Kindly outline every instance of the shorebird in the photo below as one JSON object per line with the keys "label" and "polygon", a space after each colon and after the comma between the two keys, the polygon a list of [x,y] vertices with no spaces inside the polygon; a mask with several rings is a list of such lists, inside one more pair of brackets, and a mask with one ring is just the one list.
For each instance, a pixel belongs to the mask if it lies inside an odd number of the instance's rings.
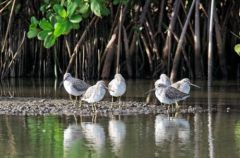
{"label": "shorebird", "polygon": [[194,86],[198,88],[200,88],[200,87],[194,84],[192,84],[188,78],[185,78],[181,80],[170,85],[173,87],[184,93],[189,94],[190,90],[190,85]]}
{"label": "shorebird", "polygon": [[94,110],[96,111],[96,108],[95,103],[101,101],[104,97],[106,92],[106,88],[105,83],[102,79],[101,81],[99,81],[94,85],[88,88],[87,91],[83,94],[82,99],[82,100],[87,102],[89,103],[93,103]]}
{"label": "shorebird", "polygon": [[[72,77],[73,76],[69,73],[65,73],[63,79],[63,83],[64,87],[68,94],[78,97],[78,96],[82,96],[90,86],[90,85],[85,82],[85,81]],[[80,105],[81,107],[81,103],[80,101]],[[76,102],[75,103],[76,105]]]}
{"label": "shorebird", "polygon": [[168,86],[172,84],[170,79],[169,78],[166,74],[161,74],[159,79],[154,83],[157,84],[164,84]]}
{"label": "shorebird", "polygon": [[168,86],[164,84],[159,84],[155,83],[155,94],[158,100],[162,103],[167,104],[171,104],[175,103],[177,107],[178,107],[178,106],[177,102],[181,100],[184,100],[190,96],[191,95],[182,92],[175,88],[170,85]]}
{"label": "shorebird", "polygon": [[108,90],[110,94],[112,97],[112,103],[113,101],[113,97],[119,97],[119,101],[120,103],[120,98],[126,91],[126,84],[125,80],[121,74],[117,73],[116,75],[115,73],[114,79],[110,81],[110,83],[108,85]]}

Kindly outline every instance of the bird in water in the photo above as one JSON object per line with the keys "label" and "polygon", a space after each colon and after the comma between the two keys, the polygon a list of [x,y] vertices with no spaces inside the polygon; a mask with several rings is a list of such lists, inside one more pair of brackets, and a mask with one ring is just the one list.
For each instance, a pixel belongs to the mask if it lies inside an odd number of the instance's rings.
{"label": "bird in water", "polygon": [[[63,77],[63,83],[64,87],[68,94],[75,96],[75,97],[82,96],[90,86],[89,84],[84,81],[77,78],[71,77],[73,76],[69,73],[65,73]],[[81,103],[80,101],[80,105],[81,107]],[[74,106],[76,103],[75,101]]]}
{"label": "bird in water", "polygon": [[198,88],[200,88],[200,87],[190,82],[191,81],[187,78],[185,78],[181,80],[170,85],[173,87],[177,89],[182,92],[187,93],[185,94],[189,94],[190,90],[190,86],[194,86]]}
{"label": "bird in water", "polygon": [[104,97],[106,92],[107,86],[106,88],[105,83],[102,79],[101,81],[99,81],[94,85],[88,88],[86,92],[83,94],[82,99],[82,100],[87,102],[88,103],[93,103],[93,107],[96,112],[96,107],[95,103],[101,101]]}
{"label": "bird in water", "polygon": [[117,97],[119,98],[119,102],[120,102],[120,98],[126,91],[126,84],[125,80],[121,74],[117,73],[116,75],[115,73],[114,79],[110,81],[110,83],[108,85],[108,90],[110,94],[112,97],[112,103],[113,101],[113,97]]}

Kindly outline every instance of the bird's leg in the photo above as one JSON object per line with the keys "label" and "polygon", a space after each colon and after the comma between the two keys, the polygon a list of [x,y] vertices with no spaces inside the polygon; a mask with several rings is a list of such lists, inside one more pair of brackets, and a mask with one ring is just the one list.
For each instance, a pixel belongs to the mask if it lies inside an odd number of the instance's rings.
{"label": "bird's leg", "polygon": [[178,111],[179,110],[179,106],[177,102],[175,102],[176,106],[176,111]]}
{"label": "bird's leg", "polygon": [[94,123],[96,123],[97,117],[97,113],[96,111],[95,116]]}
{"label": "bird's leg", "polygon": [[77,118],[75,114],[73,114],[76,125],[77,123]]}
{"label": "bird's leg", "polygon": [[97,110],[97,106],[98,105],[94,104],[95,105],[94,107],[95,113]]}
{"label": "bird's leg", "polygon": [[172,105],[168,105],[167,110],[167,114],[169,118],[169,112],[170,114],[169,110],[170,112],[170,106]]}
{"label": "bird's leg", "polygon": [[114,99],[112,95],[111,106],[111,110],[113,107],[113,103]]}
{"label": "bird's leg", "polygon": [[82,101],[80,97],[79,105],[80,109],[82,106]]}
{"label": "bird's leg", "polygon": [[94,111],[94,102],[92,105],[92,111]]}
{"label": "bird's leg", "polygon": [[122,100],[121,102],[121,97],[118,98],[119,102],[118,100],[119,104],[119,110],[121,108]]}
{"label": "bird's leg", "polygon": [[74,106],[78,105],[77,104],[77,96],[74,102]]}

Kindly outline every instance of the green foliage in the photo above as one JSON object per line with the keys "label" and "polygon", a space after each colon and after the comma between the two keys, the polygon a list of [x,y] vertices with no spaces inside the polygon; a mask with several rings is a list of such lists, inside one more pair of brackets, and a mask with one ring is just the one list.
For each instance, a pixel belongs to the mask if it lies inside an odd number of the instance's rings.
{"label": "green foliage", "polygon": [[[240,44],[236,44],[234,47],[235,52],[240,56]],[[238,38],[240,39],[240,34],[239,32],[239,36],[235,34],[234,35]]]}
{"label": "green foliage", "polygon": [[236,44],[234,48],[235,52],[240,56],[240,44]]}
{"label": "green foliage", "polygon": [[[38,20],[33,16],[31,19],[31,23],[29,26],[29,30],[27,34],[27,38],[33,38],[37,37],[39,40],[43,40],[44,47],[49,48],[53,46],[58,38],[62,35],[66,35],[73,29],[79,29],[81,23],[83,19],[87,18],[92,14],[93,14],[99,17],[105,16],[109,15],[110,11],[107,7],[109,2],[108,0],[67,0],[63,1],[57,0],[44,0],[43,4],[41,5],[40,10],[43,15],[42,19]],[[113,0],[113,4],[117,5],[118,4],[127,4],[128,0]]]}

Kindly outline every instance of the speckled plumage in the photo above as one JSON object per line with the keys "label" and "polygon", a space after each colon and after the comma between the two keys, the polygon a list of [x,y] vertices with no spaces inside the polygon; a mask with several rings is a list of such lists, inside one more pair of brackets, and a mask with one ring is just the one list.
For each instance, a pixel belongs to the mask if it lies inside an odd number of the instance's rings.
{"label": "speckled plumage", "polygon": [[189,97],[191,95],[182,92],[177,89],[173,87],[162,84],[158,84],[155,91],[155,94],[157,98],[161,103],[168,104],[172,104],[177,102],[181,100],[183,100]]}
{"label": "speckled plumage", "polygon": [[79,96],[83,95],[90,86],[90,85],[85,82],[82,80],[72,77],[70,73],[65,73],[63,79],[63,84],[66,91],[71,95],[75,96]]}
{"label": "speckled plumage", "polygon": [[121,74],[115,74],[114,79],[109,82],[108,86],[108,90],[111,96],[118,97],[122,96],[126,91],[126,84],[125,80]]}
{"label": "speckled plumage", "polygon": [[90,103],[95,103],[100,101],[104,98],[106,91],[106,89],[104,81],[98,81],[96,84],[88,88],[86,92],[84,94],[82,98],[82,100],[87,102]]}
{"label": "speckled plumage", "polygon": [[166,74],[161,74],[159,79],[155,82],[155,87],[159,84],[163,84],[168,86],[171,85],[171,82],[169,78]]}
{"label": "speckled plumage", "polygon": [[171,86],[175,88],[184,93],[189,94],[190,90],[190,85],[191,85],[199,88],[201,88],[196,85],[192,84],[188,78],[185,78],[181,80],[172,84]]}

